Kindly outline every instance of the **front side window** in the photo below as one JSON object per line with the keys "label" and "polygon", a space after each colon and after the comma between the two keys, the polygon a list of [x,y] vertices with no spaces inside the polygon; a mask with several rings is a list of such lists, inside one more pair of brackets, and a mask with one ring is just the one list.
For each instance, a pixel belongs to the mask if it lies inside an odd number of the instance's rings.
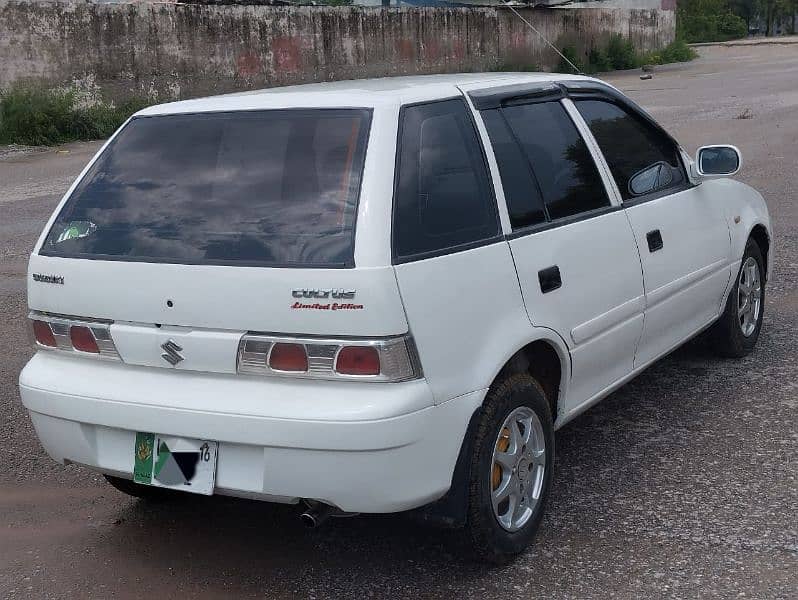
{"label": "front side window", "polygon": [[601,177],[588,147],[561,102],[542,102],[504,107],[500,110],[516,137],[537,181],[549,220],[555,220],[611,206]]}
{"label": "front side window", "polygon": [[485,161],[477,134],[464,102],[461,98],[402,108],[400,119],[400,133],[397,182],[394,201],[393,242],[395,259],[400,262],[433,255],[494,238],[500,234],[497,212]]}
{"label": "front side window", "polygon": [[683,185],[686,180],[676,144],[661,131],[617,104],[601,100],[575,100],[576,107],[587,123],[606,160],[624,201],[655,193],[663,193]]}
{"label": "front side window", "polygon": [[317,267],[354,267],[354,224],[371,114],[367,109],[299,109],[187,114],[134,118],[104,151],[75,190],[54,223],[42,249],[42,255],[177,263]]}

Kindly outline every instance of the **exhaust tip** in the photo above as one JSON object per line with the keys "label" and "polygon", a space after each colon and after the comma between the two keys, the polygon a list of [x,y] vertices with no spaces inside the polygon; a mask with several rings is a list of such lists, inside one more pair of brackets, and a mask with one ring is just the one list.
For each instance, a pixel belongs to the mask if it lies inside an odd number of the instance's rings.
{"label": "exhaust tip", "polygon": [[308,512],[300,514],[300,520],[304,526],[310,529],[315,528],[319,525],[317,518],[313,515]]}
{"label": "exhaust tip", "polygon": [[323,524],[327,519],[336,509],[332,506],[328,504],[313,502],[307,510],[300,515],[300,521],[308,528],[316,528]]}

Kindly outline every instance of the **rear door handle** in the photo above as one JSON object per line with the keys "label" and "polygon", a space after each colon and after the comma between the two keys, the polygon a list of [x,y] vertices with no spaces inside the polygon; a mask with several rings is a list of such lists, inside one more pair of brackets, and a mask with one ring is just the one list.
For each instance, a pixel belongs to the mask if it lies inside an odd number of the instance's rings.
{"label": "rear door handle", "polygon": [[646,236],[648,244],[649,249],[652,253],[662,249],[664,245],[660,230],[659,229],[648,232]]}
{"label": "rear door handle", "polygon": [[557,265],[556,265],[540,270],[538,273],[540,288],[543,294],[559,289],[562,285],[560,271]]}

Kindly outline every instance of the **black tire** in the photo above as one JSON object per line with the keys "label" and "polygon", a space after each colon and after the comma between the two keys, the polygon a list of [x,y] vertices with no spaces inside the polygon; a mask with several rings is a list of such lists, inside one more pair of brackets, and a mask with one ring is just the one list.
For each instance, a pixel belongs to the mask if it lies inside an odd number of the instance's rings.
{"label": "black tire", "polygon": [[106,481],[119,491],[129,496],[149,501],[158,502],[168,501],[177,497],[180,493],[173,490],[146,485],[138,484],[131,480],[108,475],[104,475]]}
{"label": "black tire", "polygon": [[[552,479],[554,459],[554,438],[551,411],[543,389],[534,378],[525,373],[506,376],[490,390],[484,403],[475,433],[468,491],[468,512],[465,531],[468,543],[475,558],[496,564],[505,564],[530,545],[534,538],[542,518]],[[505,420],[519,407],[529,408],[536,414],[542,428],[545,451],[543,481],[538,500],[530,517],[517,531],[509,531],[502,526],[494,512],[491,496],[492,490],[493,452]]]}
{"label": "black tire", "polygon": [[[761,251],[755,240],[749,238],[741,263],[740,271],[737,273],[734,285],[730,293],[723,313],[719,319],[712,327],[709,332],[709,338],[711,345],[716,353],[723,357],[732,358],[741,358],[752,352],[758,339],[762,325],[765,300],[765,273],[764,262]],[[749,335],[745,336],[738,313],[739,289],[743,267],[750,257],[755,261],[759,270],[760,283],[761,287],[760,296],[760,308],[754,331]]]}

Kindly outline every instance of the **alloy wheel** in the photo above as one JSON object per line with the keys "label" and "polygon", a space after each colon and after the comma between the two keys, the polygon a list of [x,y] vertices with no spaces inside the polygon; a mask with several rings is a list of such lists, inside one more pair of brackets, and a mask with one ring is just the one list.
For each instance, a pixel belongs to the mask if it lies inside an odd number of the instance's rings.
{"label": "alloy wheel", "polygon": [[740,272],[738,284],[738,318],[742,333],[747,337],[752,335],[756,329],[761,309],[762,294],[760,270],[757,262],[754,258],[749,256],[744,263]]}
{"label": "alloy wheel", "polygon": [[499,431],[494,447],[491,472],[491,498],[494,514],[501,527],[508,531],[516,531],[522,528],[532,516],[541,496],[546,465],[546,451],[543,427],[536,413],[530,408],[522,406],[512,411],[505,420]]}

